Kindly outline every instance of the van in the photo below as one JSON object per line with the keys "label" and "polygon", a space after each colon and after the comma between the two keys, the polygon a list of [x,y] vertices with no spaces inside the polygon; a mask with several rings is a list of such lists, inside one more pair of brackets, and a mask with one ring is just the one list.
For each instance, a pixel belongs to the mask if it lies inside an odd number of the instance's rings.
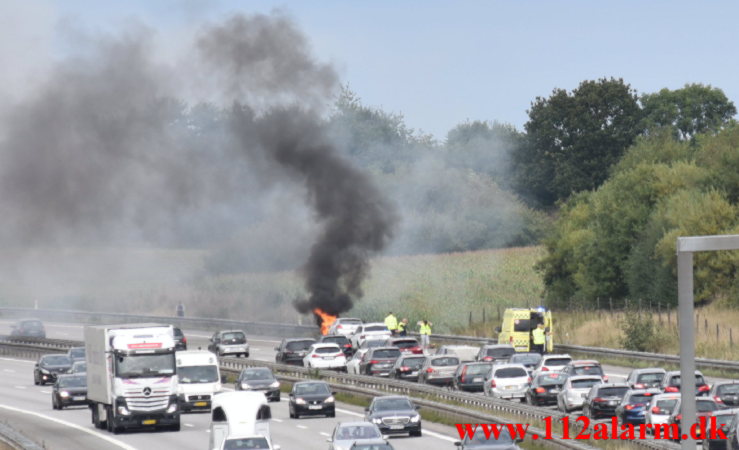
{"label": "van", "polygon": [[267,400],[263,393],[250,391],[221,392],[213,397],[211,415],[209,450],[220,450],[225,440],[232,437],[254,436],[256,435],[263,436],[271,442],[270,428],[271,410]]}
{"label": "van", "polygon": [[532,351],[532,331],[537,328],[539,323],[543,323],[547,334],[546,351],[553,352],[554,331],[551,311],[547,310],[542,307],[538,308],[509,308],[505,310],[501,326],[496,328],[499,344],[509,344],[513,346],[517,352],[528,352]]}
{"label": "van", "polygon": [[176,351],[176,360],[178,379],[179,377],[177,391],[180,411],[185,412],[200,411],[207,412],[211,410],[211,405],[214,395],[222,390],[220,374],[217,357],[213,352],[200,350]]}

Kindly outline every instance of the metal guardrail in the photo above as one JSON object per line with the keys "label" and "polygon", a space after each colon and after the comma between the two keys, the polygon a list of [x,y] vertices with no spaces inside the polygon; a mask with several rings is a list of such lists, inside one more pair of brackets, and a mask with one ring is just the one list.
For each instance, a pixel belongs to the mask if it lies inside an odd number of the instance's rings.
{"label": "metal guardrail", "polygon": [[3,444],[11,449],[18,450],[44,450],[42,446],[33,441],[22,433],[18,431],[6,424],[0,422],[0,448],[3,448]]}

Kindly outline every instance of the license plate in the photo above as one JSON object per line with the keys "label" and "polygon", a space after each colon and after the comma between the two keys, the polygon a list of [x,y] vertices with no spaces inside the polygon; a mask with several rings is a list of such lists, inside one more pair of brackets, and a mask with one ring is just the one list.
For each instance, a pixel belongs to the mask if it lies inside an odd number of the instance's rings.
{"label": "license plate", "polygon": [[195,401],[194,406],[198,407],[202,407],[207,406],[207,402],[202,401],[200,402],[196,402]]}
{"label": "license plate", "polygon": [[414,371],[409,374],[412,376],[418,375],[418,371]]}
{"label": "license plate", "polygon": [[512,390],[516,388],[516,386],[514,385],[509,385],[511,386],[506,386],[505,389],[508,390]]}
{"label": "license plate", "polygon": [[142,421],[142,425],[155,425],[157,422],[157,420],[153,419],[147,419],[149,420],[144,420]]}
{"label": "license plate", "polygon": [[475,377],[477,378],[473,378],[473,382],[482,382],[483,380],[483,378],[479,377]]}
{"label": "license plate", "polygon": [[322,406],[320,405],[310,405],[309,408],[311,410],[318,410],[322,409]]}
{"label": "license plate", "polygon": [[335,358],[332,356],[326,356],[322,358],[325,360],[332,360]]}
{"label": "license plate", "polygon": [[73,397],[73,401],[83,401],[87,398],[83,396],[75,396],[77,397]]}
{"label": "license plate", "polygon": [[392,430],[399,430],[404,429],[404,426],[402,425],[391,425],[389,428]]}

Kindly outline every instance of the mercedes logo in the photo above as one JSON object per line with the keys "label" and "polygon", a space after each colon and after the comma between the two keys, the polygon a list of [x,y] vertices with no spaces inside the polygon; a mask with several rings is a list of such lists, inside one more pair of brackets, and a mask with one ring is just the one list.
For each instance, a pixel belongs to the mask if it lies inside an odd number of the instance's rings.
{"label": "mercedes logo", "polygon": [[149,396],[151,395],[151,388],[147,387],[143,389],[143,395],[148,397]]}

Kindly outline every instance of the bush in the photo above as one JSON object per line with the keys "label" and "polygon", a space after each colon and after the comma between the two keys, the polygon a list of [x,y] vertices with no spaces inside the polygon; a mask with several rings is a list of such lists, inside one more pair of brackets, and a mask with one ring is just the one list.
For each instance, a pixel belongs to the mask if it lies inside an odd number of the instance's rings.
{"label": "bush", "polygon": [[654,352],[655,348],[659,346],[657,342],[657,333],[651,315],[641,315],[631,310],[620,323],[620,327],[623,333],[621,341],[621,345],[624,349],[634,351],[649,351]]}

